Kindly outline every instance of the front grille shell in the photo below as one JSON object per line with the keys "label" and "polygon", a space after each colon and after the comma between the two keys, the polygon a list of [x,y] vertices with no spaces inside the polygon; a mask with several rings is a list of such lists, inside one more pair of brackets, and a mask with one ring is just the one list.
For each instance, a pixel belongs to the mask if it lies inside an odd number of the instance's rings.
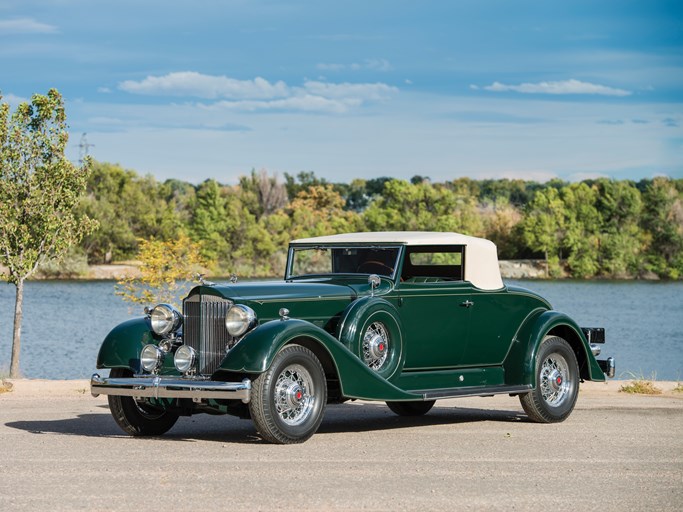
{"label": "front grille shell", "polygon": [[227,312],[232,305],[232,301],[212,295],[197,294],[187,297],[183,302],[183,312],[184,318],[183,337],[184,343],[191,347],[198,353],[198,374],[203,375],[212,375],[219,366],[227,351],[236,341],[227,331],[225,324],[225,317]]}

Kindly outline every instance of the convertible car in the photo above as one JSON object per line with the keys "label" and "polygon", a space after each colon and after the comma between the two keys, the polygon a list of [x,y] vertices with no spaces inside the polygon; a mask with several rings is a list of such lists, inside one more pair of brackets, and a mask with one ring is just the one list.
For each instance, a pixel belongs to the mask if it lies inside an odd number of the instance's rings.
{"label": "convertible car", "polygon": [[170,429],[180,416],[200,413],[229,414],[252,419],[261,438],[272,443],[301,443],[318,431],[326,406],[352,399],[382,401],[399,416],[425,415],[438,399],[505,394],[518,397],[530,421],[545,423],[564,421],[574,409],[581,380],[601,381],[615,374],[614,358],[595,360],[605,339],[603,328],[581,327],[564,313],[553,310],[548,301],[526,289],[502,283],[495,245],[490,241],[454,233],[430,232],[370,232],[344,234],[297,240],[290,243],[284,281],[215,284],[203,281],[184,298],[181,312],[165,303],[146,310],[146,315],[117,325],[106,337],[98,354],[97,369],[110,369],[108,377],[91,376],[92,395],[107,395],[113,419],[129,435],[161,435]]}

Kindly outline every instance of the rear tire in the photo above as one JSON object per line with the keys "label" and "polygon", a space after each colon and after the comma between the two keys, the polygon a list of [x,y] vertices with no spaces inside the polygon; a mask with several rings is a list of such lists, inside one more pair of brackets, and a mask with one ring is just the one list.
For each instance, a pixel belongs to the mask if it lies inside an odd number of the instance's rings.
{"label": "rear tire", "polygon": [[[136,402],[132,397],[126,396],[108,395],[108,400],[111,413],[118,426],[126,433],[133,436],[160,436],[172,428],[178,420],[179,415],[162,408],[143,403]],[[127,369],[116,368],[111,370],[110,376],[116,378],[132,377],[132,372]]]}
{"label": "rear tire", "polygon": [[571,347],[563,338],[555,336],[549,336],[541,343],[536,360],[536,386],[534,390],[520,396],[521,405],[531,421],[542,423],[551,423],[564,421],[573,411],[578,396],[579,382],[579,374],[576,356]]}
{"label": "rear tire", "polygon": [[418,402],[408,401],[386,402],[387,405],[391,411],[400,416],[411,417],[421,416],[426,414],[431,410],[435,403],[433,399],[432,401],[416,401]]}

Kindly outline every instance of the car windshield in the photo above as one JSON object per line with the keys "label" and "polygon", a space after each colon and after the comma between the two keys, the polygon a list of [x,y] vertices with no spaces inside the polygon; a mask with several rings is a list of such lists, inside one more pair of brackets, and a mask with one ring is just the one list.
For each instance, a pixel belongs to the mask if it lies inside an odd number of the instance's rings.
{"label": "car windshield", "polygon": [[340,247],[319,246],[315,247],[294,247],[290,253],[291,261],[289,267],[288,278],[301,277],[311,275],[350,274],[376,274],[389,277],[393,277],[397,264],[399,252],[399,247]]}

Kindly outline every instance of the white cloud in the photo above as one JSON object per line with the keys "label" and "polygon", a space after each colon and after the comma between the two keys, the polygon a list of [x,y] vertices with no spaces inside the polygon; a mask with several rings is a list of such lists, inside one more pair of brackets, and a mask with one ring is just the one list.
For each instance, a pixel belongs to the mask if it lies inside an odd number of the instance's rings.
{"label": "white cloud", "polygon": [[51,34],[59,32],[56,26],[39,22],[31,18],[15,18],[17,19],[5,20],[0,20],[0,34]]}
{"label": "white cloud", "polygon": [[335,113],[335,114],[347,112],[352,107],[359,106],[363,101],[355,98],[349,98],[342,100],[336,100],[313,95],[302,95],[288,98],[265,101],[256,101],[252,100],[240,101],[222,101],[204,108],[211,109],[215,107],[232,110],[245,111],[275,111],[279,110],[286,111],[295,111],[329,113]]}
{"label": "white cloud", "polygon": [[250,80],[238,80],[223,76],[212,76],[189,71],[173,73],[162,76],[149,76],[141,81],[128,80],[119,84],[119,89],[130,93],[152,95],[189,96],[221,100],[214,104],[198,105],[204,109],[218,108],[243,111],[280,110],[331,113],[344,113],[367,102],[374,102],[386,100],[399,91],[395,87],[382,83],[332,83],[320,80],[308,80],[301,86],[290,86],[282,81],[272,83],[260,77]]}
{"label": "white cloud", "polygon": [[346,65],[342,64],[328,63],[319,63],[316,67],[320,70],[327,71],[331,71],[335,72],[340,71],[346,69]]}
{"label": "white cloud", "polygon": [[[484,86],[483,89],[495,92],[504,92],[511,91],[528,94],[584,94],[614,96],[627,96],[632,94],[630,91],[592,83],[584,82],[574,79],[569,80],[532,83],[524,83],[517,85],[512,85],[495,82],[488,86]],[[479,89],[475,84],[469,87],[474,90]]]}
{"label": "white cloud", "polygon": [[318,70],[337,72],[347,70],[358,71],[367,70],[371,70],[384,72],[391,71],[393,68],[387,59],[364,59],[361,63],[355,62],[350,64],[330,63],[320,63],[316,66]]}
{"label": "white cloud", "polygon": [[374,101],[382,100],[387,98],[392,94],[398,92],[398,89],[383,83],[342,83],[338,84],[326,82],[314,81],[308,81],[304,83],[304,89],[312,94],[328,98],[356,98],[361,100]]}
{"label": "white cloud", "polygon": [[285,83],[281,81],[274,83],[258,76],[252,80],[240,80],[223,76],[212,76],[189,71],[169,73],[163,76],[149,76],[140,81],[128,80],[119,84],[119,89],[133,94],[156,95],[187,96],[209,99],[225,98],[230,99],[265,99],[289,96],[289,89]]}
{"label": "white cloud", "polygon": [[30,100],[26,98],[18,96],[12,94],[2,95],[0,90],[1,101],[8,104],[12,107],[15,108],[21,103],[29,102]]}

